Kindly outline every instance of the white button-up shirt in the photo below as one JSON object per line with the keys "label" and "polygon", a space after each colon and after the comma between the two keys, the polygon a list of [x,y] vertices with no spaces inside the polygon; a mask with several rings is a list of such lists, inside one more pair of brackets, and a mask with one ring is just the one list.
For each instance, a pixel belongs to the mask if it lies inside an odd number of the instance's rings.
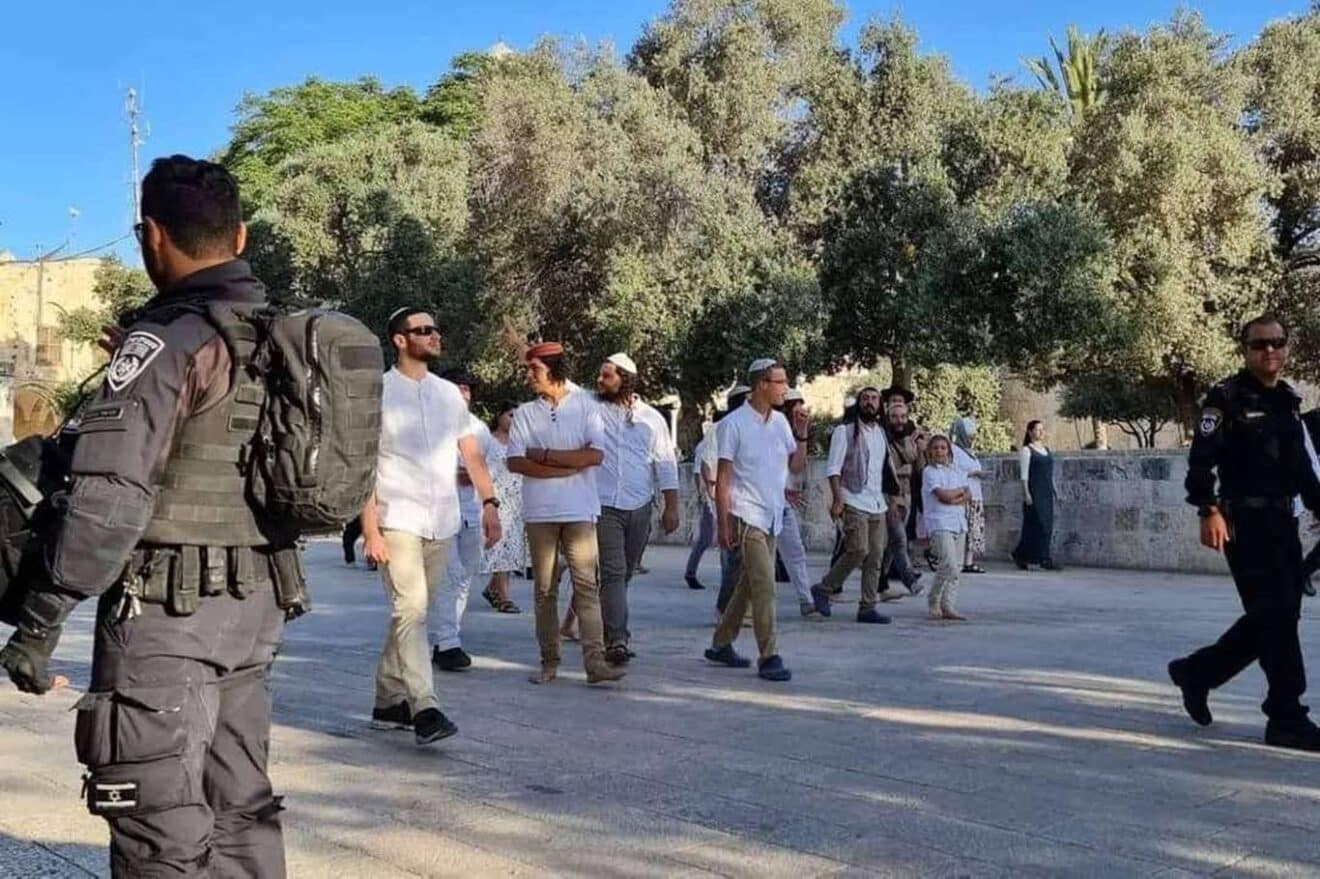
{"label": "white button-up shirt", "polygon": [[676,454],[663,416],[651,406],[634,398],[630,408],[600,400],[600,408],[605,431],[604,460],[595,476],[600,505],[628,511],[636,510],[651,504],[655,491],[679,490]]}
{"label": "white button-up shirt", "polygon": [[967,531],[967,520],[966,507],[961,504],[947,504],[939,501],[935,494],[935,490],[954,490],[968,487],[968,480],[964,472],[955,466],[930,464],[924,468],[922,473],[923,517],[927,533],[932,534],[938,531],[961,533]]}
{"label": "white button-up shirt", "polygon": [[457,386],[431,373],[416,381],[394,369],[383,376],[381,438],[378,452],[376,498],[381,528],[402,531],[427,539],[447,539],[459,532],[460,516],[456,481],[459,439],[472,433],[467,406]]}
{"label": "white button-up shirt", "polygon": [[[695,474],[698,478],[698,493],[702,501],[713,508],[714,504],[713,488],[707,487],[707,475],[712,482],[716,479],[718,470],[718,424],[713,424],[693,450],[693,461]],[[706,471],[706,477],[701,472],[703,465]]]}
{"label": "white button-up shirt", "polygon": [[721,420],[718,425],[718,448],[720,461],[731,461],[730,513],[748,524],[771,534],[778,534],[782,527],[789,458],[797,448],[790,425],[782,413],[772,410],[765,419],[749,404],[744,404]]}
{"label": "white button-up shirt", "polygon": [[[508,458],[525,457],[528,449],[577,450],[588,447],[603,451],[605,446],[604,426],[599,406],[593,394],[582,390],[574,390],[564,397],[556,407],[541,397],[518,407],[515,411],[507,452]],[[596,488],[595,466],[566,477],[546,478],[523,476],[522,485],[524,522],[595,522],[599,516],[600,504]]]}
{"label": "white button-up shirt", "polygon": [[953,445],[953,457],[954,465],[968,477],[968,482],[971,494],[971,500],[978,503],[983,501],[983,489],[981,477],[971,477],[971,473],[983,470],[981,463],[975,455],[959,446]]}
{"label": "white button-up shirt", "polygon": [[[861,512],[872,515],[885,513],[888,509],[883,490],[883,472],[888,460],[888,444],[883,426],[878,423],[870,424],[859,422],[862,432],[862,438],[868,453],[868,468],[865,486],[861,492],[854,494],[841,484],[840,493],[845,504]],[[832,433],[827,460],[827,477],[840,477],[849,446],[853,440],[854,424],[844,423],[835,427]]]}
{"label": "white button-up shirt", "polygon": [[[471,527],[480,523],[480,502],[475,486],[468,482],[464,484],[460,482],[457,489],[459,500],[461,516],[466,526]],[[483,460],[488,453],[493,438],[485,423],[475,415],[468,413],[470,433],[476,438]],[[458,466],[459,472],[466,473],[466,467],[460,456]]]}

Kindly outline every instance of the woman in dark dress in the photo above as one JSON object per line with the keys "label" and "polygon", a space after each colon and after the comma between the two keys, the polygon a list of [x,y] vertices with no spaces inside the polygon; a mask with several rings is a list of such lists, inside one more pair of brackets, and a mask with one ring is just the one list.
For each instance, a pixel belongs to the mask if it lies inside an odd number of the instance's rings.
{"label": "woman in dark dress", "polygon": [[1051,549],[1054,520],[1055,490],[1053,477],[1054,459],[1049,449],[1044,444],[1045,431],[1041,422],[1035,419],[1028,424],[1022,447],[1019,453],[1024,495],[1022,533],[1018,544],[1012,555],[1013,560],[1020,569],[1027,570],[1030,564],[1037,563],[1045,570],[1060,570],[1052,560]]}

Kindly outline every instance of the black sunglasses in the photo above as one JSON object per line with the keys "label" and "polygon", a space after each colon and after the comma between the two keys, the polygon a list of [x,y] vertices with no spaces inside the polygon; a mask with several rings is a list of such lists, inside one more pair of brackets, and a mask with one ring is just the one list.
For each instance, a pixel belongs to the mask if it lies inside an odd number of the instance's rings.
{"label": "black sunglasses", "polygon": [[404,329],[403,332],[410,335],[417,336],[427,337],[440,334],[440,328],[433,326],[423,326]]}
{"label": "black sunglasses", "polygon": [[138,222],[133,225],[132,230],[135,237],[140,245],[144,239],[145,222]]}
{"label": "black sunglasses", "polygon": [[1273,338],[1266,338],[1252,339],[1246,342],[1247,349],[1257,352],[1262,352],[1268,349],[1276,350],[1280,350],[1288,346],[1289,342],[1288,337],[1275,337]]}

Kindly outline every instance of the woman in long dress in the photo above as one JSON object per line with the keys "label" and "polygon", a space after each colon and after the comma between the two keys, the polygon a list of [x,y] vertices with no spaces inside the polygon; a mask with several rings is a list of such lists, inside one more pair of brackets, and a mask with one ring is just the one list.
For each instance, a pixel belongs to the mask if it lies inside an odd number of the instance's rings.
{"label": "woman in long dress", "polygon": [[1022,533],[1018,544],[1011,557],[1020,569],[1027,570],[1029,565],[1038,563],[1045,570],[1060,570],[1052,560],[1051,547],[1054,525],[1054,510],[1056,495],[1053,478],[1054,460],[1049,448],[1044,444],[1045,432],[1041,421],[1035,420],[1029,422],[1019,455],[1024,494]]}
{"label": "woman in long dress", "polygon": [[487,466],[500,504],[499,513],[503,537],[494,546],[484,551],[481,572],[490,575],[489,584],[482,594],[492,607],[503,613],[520,613],[520,608],[508,596],[509,573],[525,569],[526,556],[521,487],[522,477],[509,471],[507,467],[507,450],[510,429],[516,404],[506,402],[499,406],[492,423],[492,438],[486,460]]}

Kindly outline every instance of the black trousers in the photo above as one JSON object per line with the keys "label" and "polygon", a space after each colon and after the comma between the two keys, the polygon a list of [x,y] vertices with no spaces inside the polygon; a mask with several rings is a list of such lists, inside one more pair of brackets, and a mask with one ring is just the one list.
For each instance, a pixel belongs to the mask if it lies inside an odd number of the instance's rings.
{"label": "black trousers", "polygon": [[355,561],[355,543],[364,535],[360,517],[352,519],[346,526],[342,534],[342,541],[344,556],[346,563],[351,564]]}
{"label": "black trousers", "polygon": [[202,598],[196,613],[185,617],[169,616],[162,605],[143,604],[141,615],[121,622],[114,613],[118,590],[112,589],[99,603],[91,688],[78,704],[75,742],[79,760],[89,769],[86,791],[89,810],[109,822],[111,871],[115,877],[202,876],[284,877],[285,867],[279,801],[273,794],[267,771],[271,715],[268,674],[282,636],[284,618],[268,585],[240,600],[227,595]]}
{"label": "black trousers", "polygon": [[1306,689],[1306,679],[1298,632],[1302,594],[1302,557],[1297,520],[1285,510],[1237,510],[1230,515],[1232,539],[1224,551],[1245,612],[1215,643],[1190,655],[1188,669],[1193,681],[1212,689],[1221,686],[1258,660],[1268,682],[1268,695],[1261,708],[1271,721],[1286,727],[1303,721],[1308,711],[1299,701]]}

